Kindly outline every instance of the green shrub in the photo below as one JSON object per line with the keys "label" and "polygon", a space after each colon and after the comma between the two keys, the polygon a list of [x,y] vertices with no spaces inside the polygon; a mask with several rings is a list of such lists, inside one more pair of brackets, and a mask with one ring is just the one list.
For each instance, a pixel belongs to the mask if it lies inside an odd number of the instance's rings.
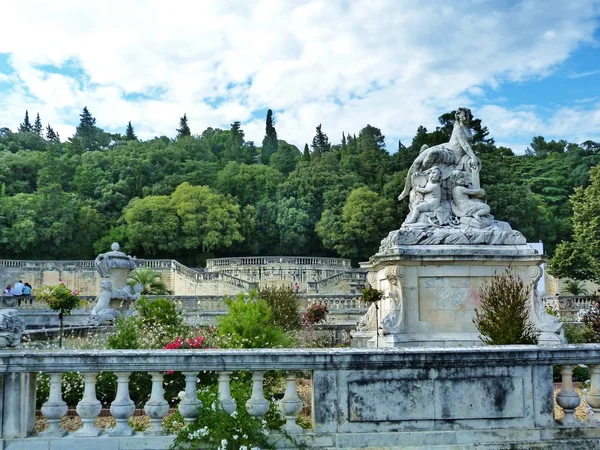
{"label": "green shrub", "polygon": [[299,299],[297,294],[293,291],[284,287],[266,287],[259,290],[259,298],[263,300],[269,305],[272,314],[271,319],[271,323],[282,328],[287,331],[300,329],[302,325],[302,321],[299,309]]}
{"label": "green shrub", "polygon": [[155,271],[151,268],[137,268],[130,273],[127,279],[127,284],[133,287],[137,284],[142,285],[142,295],[168,295],[169,293],[166,286],[161,277],[161,274]]}
{"label": "green shrub", "polygon": [[481,334],[480,338],[486,345],[537,344],[539,333],[530,320],[528,307],[529,303],[530,288],[519,278],[506,271],[506,276],[495,276],[479,290],[481,305],[479,309],[475,309],[475,317],[473,321]]}
{"label": "green shrub", "polygon": [[569,323],[564,325],[564,334],[568,344],[576,344],[587,343],[591,342],[592,334],[593,334],[589,327],[583,323]]}
{"label": "green shrub", "polygon": [[217,327],[218,341],[218,346],[222,348],[261,348],[288,347],[292,345],[292,340],[285,334],[283,329],[272,324],[272,312],[266,301],[258,298],[256,292],[252,291],[247,299],[242,293],[234,299],[228,298],[225,302],[229,310],[228,314],[219,318]]}

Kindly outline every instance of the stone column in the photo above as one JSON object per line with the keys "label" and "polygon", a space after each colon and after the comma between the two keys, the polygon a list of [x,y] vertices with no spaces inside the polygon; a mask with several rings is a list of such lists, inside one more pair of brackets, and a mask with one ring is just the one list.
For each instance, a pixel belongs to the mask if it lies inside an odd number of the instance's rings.
{"label": "stone column", "polygon": [[169,410],[169,403],[164,399],[163,390],[163,374],[158,372],[152,372],[152,386],[151,397],[145,405],[144,408],[145,413],[150,417],[151,424],[151,428],[143,433],[146,435],[164,435],[166,433],[162,426],[162,420]]}
{"label": "stone column", "polygon": [[40,435],[56,437],[61,437],[67,434],[67,431],[59,425],[61,418],[68,412],[68,406],[63,400],[61,392],[62,373],[50,373],[50,386],[49,399],[41,406],[41,412],[48,422],[48,428],[44,431],[40,433]]}
{"label": "stone column", "polygon": [[76,410],[82,421],[83,427],[74,433],[76,436],[86,436],[95,437],[100,435],[102,430],[95,425],[95,419],[100,414],[102,407],[101,402],[97,399],[95,386],[97,373],[86,373],[84,376],[84,391],[82,400],[77,405]]}
{"label": "stone column", "polygon": [[590,365],[589,368],[590,374],[591,386],[589,391],[585,397],[585,399],[588,404],[593,410],[594,414],[590,419],[596,426],[600,423],[600,365]]}
{"label": "stone column", "polygon": [[251,398],[246,402],[246,406],[247,410],[250,415],[259,417],[265,415],[269,408],[269,403],[264,397],[263,384],[263,380],[264,372],[260,371],[256,371],[258,372],[253,372],[252,377],[253,385]]}
{"label": "stone column", "polygon": [[564,418],[560,420],[560,423],[564,425],[577,425],[582,423],[574,417],[574,411],[581,404],[581,399],[573,387],[572,376],[572,366],[561,366],[562,386],[561,390],[556,398],[558,405],[562,407],[564,411]]}
{"label": "stone column", "polygon": [[186,381],[185,396],[181,401],[178,407],[178,409],[185,422],[190,423],[194,421],[198,417],[200,413],[199,409],[202,405],[201,401],[197,398],[196,384],[197,382],[197,372],[183,372]]}
{"label": "stone column", "polygon": [[298,433],[302,432],[302,428],[296,424],[296,418],[302,409],[303,403],[297,393],[296,376],[293,372],[289,372],[286,377],[286,388],[284,396],[279,403],[279,408],[285,417],[286,421],[284,428],[288,433]]}
{"label": "stone column", "polygon": [[230,388],[230,376],[231,372],[224,371],[226,372],[220,372],[218,377],[219,387],[219,400],[223,409],[227,412],[231,414],[236,410],[236,404],[235,400],[231,397]]}
{"label": "stone column", "polygon": [[128,422],[135,410],[135,404],[131,399],[129,393],[129,382],[130,372],[117,373],[117,391],[115,400],[111,403],[110,411],[116,422],[116,427],[115,427],[107,431],[110,436],[132,436],[134,431]]}

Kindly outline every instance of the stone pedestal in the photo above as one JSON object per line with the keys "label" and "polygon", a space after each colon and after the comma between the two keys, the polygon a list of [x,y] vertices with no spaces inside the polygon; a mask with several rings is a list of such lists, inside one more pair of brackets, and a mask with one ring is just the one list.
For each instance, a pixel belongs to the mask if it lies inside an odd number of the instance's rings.
{"label": "stone pedestal", "polygon": [[541,333],[539,340],[541,345],[562,344],[561,325],[555,317],[548,315],[535,287],[542,274],[541,265],[546,259],[526,244],[519,245],[399,245],[376,254],[366,263],[361,263],[361,267],[368,270],[368,279],[371,286],[386,293],[377,311],[373,305],[361,320],[353,338],[353,346],[361,347],[462,346],[482,345],[473,321],[475,316],[474,309],[480,305],[479,288],[494,276],[504,274],[508,270],[520,277],[526,284],[531,286],[530,317]]}

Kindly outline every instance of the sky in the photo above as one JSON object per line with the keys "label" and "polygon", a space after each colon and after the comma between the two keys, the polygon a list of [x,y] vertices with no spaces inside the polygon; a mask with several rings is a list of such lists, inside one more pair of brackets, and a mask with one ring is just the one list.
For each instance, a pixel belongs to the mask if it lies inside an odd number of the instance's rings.
{"label": "sky", "polygon": [[273,109],[278,137],[300,147],[311,140],[319,123],[334,143],[340,143],[342,132],[357,133],[368,124],[381,128],[389,151],[396,151],[399,139],[408,146],[419,124],[435,130],[439,115],[465,105],[488,127],[497,144],[522,152],[536,135],[579,143],[589,139],[600,142],[600,0],[464,0],[454,2],[426,0],[271,0],[135,1],[5,0],[2,4],[2,26],[0,30],[0,126],[16,130],[27,109],[32,120],[38,112],[44,124],[49,123],[65,138],[73,135],[82,109],[86,105],[103,130],[123,133],[129,120],[142,140],[162,135],[174,138],[180,117],[186,112],[192,132],[200,134],[207,127],[229,128],[231,121],[240,121],[248,139],[260,145],[264,136],[266,109]]}

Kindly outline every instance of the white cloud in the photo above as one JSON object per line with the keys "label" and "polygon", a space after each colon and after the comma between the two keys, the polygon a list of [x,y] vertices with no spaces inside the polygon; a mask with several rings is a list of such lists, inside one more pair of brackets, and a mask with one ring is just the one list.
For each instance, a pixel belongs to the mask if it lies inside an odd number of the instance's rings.
{"label": "white cloud", "polygon": [[[239,119],[248,137],[260,145],[264,132],[264,120],[252,118],[254,112],[273,108],[279,136],[301,147],[310,141],[319,122],[335,143],[344,131],[356,132],[369,123],[382,129],[389,139],[411,138],[419,124],[435,128],[437,116],[459,105],[485,105],[484,89],[494,89],[502,83],[545,76],[563,62],[579,44],[593,40],[599,3],[595,1],[529,0],[500,7],[494,2],[456,2],[448,4],[392,0],[351,1],[333,0],[244,1],[240,0],[169,2],[98,1],[80,2],[65,0],[32,5],[17,0],[3,4],[3,26],[0,30],[0,53],[10,53],[16,81],[10,91],[0,91],[0,124],[15,127],[22,119],[24,109],[38,112],[64,135],[70,133],[82,107],[87,104],[101,127],[123,131],[129,119],[143,138],[164,134],[173,136],[180,116],[187,112],[193,132],[200,132],[208,126],[225,127]],[[567,137],[593,130],[589,109],[565,109],[555,122],[541,120],[535,110],[519,109],[513,112],[491,104],[473,111],[487,123],[498,140],[519,142],[545,130],[564,130]],[[48,74],[39,68],[39,64],[66,65],[79,67],[86,75]],[[125,100],[128,94],[147,94],[146,100]]]}

